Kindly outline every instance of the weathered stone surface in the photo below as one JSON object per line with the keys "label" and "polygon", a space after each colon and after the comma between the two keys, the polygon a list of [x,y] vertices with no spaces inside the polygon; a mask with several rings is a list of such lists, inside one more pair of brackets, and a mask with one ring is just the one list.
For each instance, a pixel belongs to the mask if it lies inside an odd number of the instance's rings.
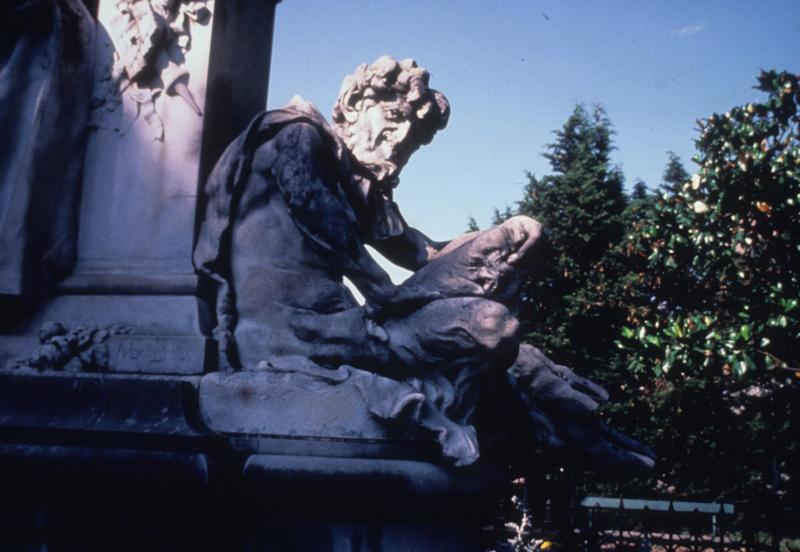
{"label": "weathered stone surface", "polygon": [[[256,548],[311,551],[316,550],[378,550],[397,552],[410,550],[429,551],[482,551],[480,528],[491,522],[505,473],[496,468],[454,472],[439,465],[416,461],[348,458],[324,458],[270,455],[253,455],[245,462],[244,473],[246,484],[259,497],[261,489],[269,489],[269,493],[254,521],[263,530],[253,534],[251,545]],[[326,497],[337,497],[335,507]]]}
{"label": "weathered stone surface", "polygon": [[131,327],[115,327],[95,328],[80,327],[43,339],[40,335],[40,345],[32,348],[26,336],[12,337],[0,336],[0,344],[6,344],[16,351],[16,356],[7,356],[0,367],[13,368],[25,367],[40,370],[61,370],[69,372],[107,372],[141,374],[180,374],[184,375],[203,374],[211,369],[215,348],[212,341],[202,336],[180,336],[130,335]]}
{"label": "weathered stone surface", "polygon": [[16,444],[2,443],[0,453],[0,547],[12,549],[46,548],[51,549],[100,549],[285,550],[381,550],[389,552],[456,550],[480,550],[480,528],[491,521],[504,473],[496,468],[453,473],[437,465],[422,462],[370,459],[256,455],[226,462],[213,452],[182,450],[143,450],[139,448]]}
{"label": "weathered stone surface", "polygon": [[108,447],[100,446],[84,433],[73,432],[57,436],[70,444],[47,442],[47,436],[35,435],[16,443],[0,442],[0,550],[122,550],[126,549],[177,550],[230,549],[236,538],[236,529],[225,522],[225,515],[215,504],[224,502],[208,489],[215,480],[213,462],[207,453],[180,449],[173,442],[171,448],[143,450],[141,440],[122,439]]}
{"label": "weathered stone surface", "polygon": [[[97,36],[84,33],[77,36],[91,45],[94,77],[80,79],[94,88],[82,91],[87,107],[91,99],[91,116],[78,225],[78,193],[74,193],[73,234],[81,227],[76,268],[57,288],[60,295],[47,301],[39,310],[23,317],[27,304],[15,304],[16,312],[0,312],[0,327],[13,332],[0,351],[0,366],[43,352],[58,359],[56,369],[95,366],[49,350],[39,352],[28,337],[46,323],[57,320],[71,331],[81,327],[103,329],[123,324],[130,329],[126,338],[112,339],[97,349],[108,348],[108,365],[100,368],[111,371],[174,374],[202,373],[216,367],[216,356],[203,332],[211,332],[196,298],[197,280],[191,261],[197,211],[197,192],[208,168],[234,134],[266,103],[271,33],[275,2],[229,1],[217,7],[214,1],[149,2],[134,0],[103,0],[98,3]],[[233,81],[260,71],[266,76],[243,87]],[[235,50],[236,68],[220,66],[231,62]],[[61,230],[56,239],[70,244]],[[76,123],[84,132],[87,126],[85,119]],[[26,207],[15,213],[37,212]],[[73,154],[83,161],[84,150]],[[81,4],[78,0],[52,3]],[[71,237],[73,259],[76,239]]]}
{"label": "weathered stone surface", "polygon": [[176,374],[192,375],[209,371],[213,357],[211,341],[204,337],[196,336],[170,336],[121,335],[110,337],[108,341],[109,361],[109,370],[113,372],[128,373]]}
{"label": "weathered stone surface", "polygon": [[316,371],[262,370],[231,373],[214,373],[203,376],[199,389],[199,407],[202,420],[213,431],[225,434],[245,434],[307,438],[323,438],[347,440],[385,440],[402,436],[399,431],[393,432],[371,415],[347,368],[343,367],[335,371]]}
{"label": "weathered stone surface", "polygon": [[[66,293],[124,293],[195,294],[197,281],[191,262],[199,188],[211,165],[239,129],[266,104],[272,24],[276,2],[194,0],[174,2],[146,2],[135,0],[100,0],[98,14],[98,31],[94,46],[95,61],[90,134],[87,147],[80,212],[80,236],[76,269],[60,288]],[[248,85],[239,84],[246,71]],[[265,77],[253,80],[248,77],[258,73]]]}
{"label": "weathered stone surface", "polygon": [[39,346],[40,342],[38,336],[31,334],[13,336],[7,335],[0,335],[0,369],[13,367],[21,360],[30,357]]}
{"label": "weathered stone surface", "polygon": [[214,373],[203,376],[199,389],[199,416],[209,429],[230,438],[233,446],[238,450],[270,454],[288,454],[310,456],[391,458],[435,458],[437,453],[426,439],[421,439],[419,415],[426,397],[415,389],[379,375],[350,367],[344,367],[334,370],[299,363],[292,367],[263,366],[257,370],[232,373]]}
{"label": "weathered stone surface", "polygon": [[88,326],[101,327],[124,326],[139,334],[160,335],[198,335],[198,329],[201,325],[196,299],[190,296],[169,296],[150,294],[136,295],[60,295],[50,300],[16,328],[15,334],[27,333],[38,334],[40,328],[51,322],[58,322],[67,327]]}
{"label": "weathered stone surface", "polygon": [[[130,373],[174,374],[201,374],[216,368],[216,348],[213,342],[200,333],[201,321],[196,298],[189,296],[152,295],[61,295],[52,299],[17,327],[13,334],[0,335],[0,368],[20,364],[38,366],[43,369],[65,369],[72,358],[79,360],[76,370]],[[58,336],[49,343],[35,337],[41,333],[41,329],[55,323],[62,325],[67,335],[63,338]],[[107,334],[94,345],[83,345],[79,337],[87,332],[93,336]],[[29,362],[42,356],[57,360],[40,362]],[[103,356],[96,359],[90,357],[95,351]],[[51,351],[50,345],[57,347],[58,351]]]}
{"label": "weathered stone surface", "polygon": [[[160,491],[165,484],[183,492],[200,489],[206,486],[209,480],[209,462],[208,455],[181,451],[145,451],[132,448],[105,448],[57,445],[0,444],[0,470],[13,472],[23,479],[18,484],[29,478],[53,485],[58,489],[102,483],[109,486],[106,492],[132,492],[134,486],[142,486],[152,493]],[[58,467],[57,473],[53,473],[54,466]]]}
{"label": "weathered stone surface", "polygon": [[[302,495],[350,495],[350,501],[371,503],[373,507],[401,507],[399,503],[409,500],[431,500],[444,499],[455,502],[473,500],[477,497],[483,498],[497,492],[496,484],[501,482],[504,472],[496,467],[486,467],[466,473],[461,473],[433,463],[410,460],[345,458],[332,458],[305,456],[268,455],[250,455],[242,468],[246,479],[263,488],[272,488],[276,494],[292,492]],[[452,512],[443,515],[458,515]]]}
{"label": "weathered stone surface", "polygon": [[68,430],[103,433],[123,433],[129,435],[161,435],[196,437],[203,435],[205,429],[191,421],[195,413],[186,406],[195,404],[199,378],[159,377],[138,378],[134,376],[40,372],[29,369],[0,371],[0,428],[4,434],[13,431],[24,431],[29,439],[39,430]]}
{"label": "weathered stone surface", "polygon": [[[72,280],[79,280],[85,274],[98,282],[100,273],[111,279],[139,274],[185,279],[193,273],[187,254],[192,246],[203,119],[194,106],[205,106],[209,51],[211,46],[211,16],[194,20],[186,14],[193,4],[176,3],[165,17],[153,13],[150,2],[124,2],[105,0],[100,3],[98,16],[99,30],[95,45],[96,67],[93,95],[92,130],[87,147],[81,207],[78,260]],[[183,74],[182,81],[194,101],[190,102],[169,91],[162,77],[171,67]],[[173,28],[178,17],[183,22],[179,36]],[[213,14],[214,1],[202,4]],[[182,291],[190,294],[194,289],[190,286]]]}

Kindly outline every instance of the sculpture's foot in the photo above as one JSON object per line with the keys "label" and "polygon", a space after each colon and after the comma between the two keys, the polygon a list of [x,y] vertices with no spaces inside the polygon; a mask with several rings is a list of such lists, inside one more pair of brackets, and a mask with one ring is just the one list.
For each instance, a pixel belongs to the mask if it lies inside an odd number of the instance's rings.
{"label": "sculpture's foot", "polygon": [[606,391],[596,384],[577,375],[568,368],[554,363],[536,348],[523,344],[520,348],[517,360],[507,373],[507,379],[513,395],[525,410],[535,438],[539,443],[549,448],[569,450],[577,453],[577,457],[597,469],[624,472],[646,471],[653,468],[655,455],[648,447],[611,428],[602,421],[596,411],[600,403],[608,399]]}

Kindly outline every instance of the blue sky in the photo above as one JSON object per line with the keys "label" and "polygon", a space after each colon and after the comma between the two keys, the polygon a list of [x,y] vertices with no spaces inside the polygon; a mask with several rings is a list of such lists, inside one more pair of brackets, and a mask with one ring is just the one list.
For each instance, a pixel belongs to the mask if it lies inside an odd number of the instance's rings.
{"label": "blue sky", "polygon": [[760,97],[752,88],[760,67],[800,72],[800,0],[752,1],[662,1],[408,0],[395,2],[356,0],[284,0],[277,11],[268,107],[281,107],[296,93],[315,103],[328,118],[343,77],[358,65],[388,54],[398,58],[412,57],[431,72],[431,85],[445,94],[453,107],[449,125],[430,144],[417,152],[403,172],[396,198],[408,222],[437,239],[446,239],[464,231],[470,215],[483,227],[488,225],[494,207],[502,208],[520,199],[527,170],[543,176],[550,168],[541,154],[578,102],[604,105],[616,131],[614,161],[622,167],[628,186],[638,177],[652,186],[659,184],[668,149],[677,152],[691,173],[695,120]]}

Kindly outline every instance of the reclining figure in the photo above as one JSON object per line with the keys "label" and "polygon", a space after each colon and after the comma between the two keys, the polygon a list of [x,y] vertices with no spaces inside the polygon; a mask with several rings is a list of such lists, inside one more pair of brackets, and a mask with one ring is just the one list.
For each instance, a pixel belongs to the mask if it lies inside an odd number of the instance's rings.
{"label": "reclining figure", "polygon": [[[449,105],[444,96],[428,86],[429,74],[412,60],[397,61],[384,56],[370,66],[363,65],[345,79],[335,107],[332,128],[314,106],[297,97],[285,108],[260,114],[221,157],[206,186],[207,208],[195,253],[196,268],[215,289],[217,327],[214,333],[232,369],[255,369],[266,366],[330,370],[345,366],[380,377],[357,382],[372,413],[382,418],[410,417],[413,423],[434,433],[444,456],[459,466],[473,463],[479,456],[478,438],[470,422],[481,395],[501,388],[498,400],[511,401],[524,408],[530,425],[530,438],[549,446],[575,449],[596,464],[628,469],[652,467],[652,453],[645,447],[607,427],[596,414],[597,403],[608,398],[602,388],[553,363],[532,346],[519,343],[519,321],[514,317],[518,289],[531,267],[541,262],[541,225],[533,219],[517,216],[490,230],[466,234],[448,243],[435,241],[407,225],[392,197],[401,169],[420,145],[427,144],[448,121]],[[405,283],[396,286],[367,251],[367,243],[396,264],[415,272]],[[363,295],[367,303],[361,307],[343,281],[346,276]]]}

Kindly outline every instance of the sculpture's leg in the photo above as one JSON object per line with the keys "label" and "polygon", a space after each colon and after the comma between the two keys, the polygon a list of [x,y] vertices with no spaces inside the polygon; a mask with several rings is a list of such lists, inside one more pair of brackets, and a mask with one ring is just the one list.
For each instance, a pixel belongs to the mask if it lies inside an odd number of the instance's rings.
{"label": "sculpture's leg", "polygon": [[[363,308],[354,308],[328,314],[296,315],[290,326],[296,340],[305,346],[305,355],[316,363],[333,368],[348,365],[390,378],[403,387],[396,390],[406,397],[418,392],[420,401],[414,424],[435,434],[444,454],[459,465],[471,464],[478,456],[477,434],[469,421],[487,377],[493,371],[498,374],[516,358],[519,324],[508,309],[499,303],[483,299],[460,297],[433,301],[404,317],[389,319],[384,323],[385,337],[381,339],[369,331]],[[363,384],[365,397],[373,412],[380,417],[395,418],[396,412],[383,412],[385,404],[394,404],[392,397],[384,394],[395,392],[383,382],[377,395],[372,387]],[[262,359],[278,366],[282,359]]]}
{"label": "sculpture's leg", "polygon": [[386,367],[392,363],[392,357],[385,343],[387,337],[384,331],[377,332],[369,327],[373,322],[365,318],[363,307],[354,307],[342,311],[326,314],[313,313],[296,315],[290,325],[290,329],[299,340],[305,344],[305,352],[313,360],[321,364],[336,367],[345,364],[366,368],[379,373],[387,373]]}
{"label": "sculpture's leg", "polygon": [[479,457],[479,449],[476,431],[469,423],[480,394],[492,372],[502,376],[501,370],[512,362],[516,355],[518,342],[518,323],[507,308],[498,303],[476,298],[454,298],[434,301],[405,317],[387,320],[385,324],[388,340],[384,345],[393,360],[386,364],[362,366],[367,370],[387,375],[400,386],[396,389],[386,385],[387,378],[371,377],[361,382],[361,389],[372,412],[381,418],[390,419],[401,418],[408,408],[395,408],[397,404],[408,405],[413,396],[413,425],[433,433],[444,454],[457,465],[471,464]]}
{"label": "sculpture's leg", "polygon": [[290,325],[291,332],[305,345],[306,351],[315,361],[335,366],[347,364],[400,379],[441,372],[447,367],[474,365],[496,364],[498,357],[506,366],[511,364],[516,356],[519,324],[507,308],[496,302],[475,298],[461,297],[434,301],[403,317],[389,319],[384,322],[382,336],[370,330],[363,308],[358,307],[328,314],[297,314]]}
{"label": "sculpture's leg", "polygon": [[384,325],[389,337],[387,345],[391,352],[406,369],[411,371],[408,375],[431,372],[451,364],[494,363],[499,359],[509,366],[517,355],[519,323],[505,306],[493,301],[467,297],[458,297],[432,301],[404,317],[387,320]]}
{"label": "sculpture's leg", "polygon": [[451,298],[431,302],[406,317],[387,320],[384,326],[389,336],[387,346],[399,370],[392,377],[419,378],[421,388],[433,403],[451,419],[464,423],[468,422],[476,404],[479,390],[492,370],[502,370],[513,362],[517,352],[519,324],[507,308],[496,302],[474,298]]}

